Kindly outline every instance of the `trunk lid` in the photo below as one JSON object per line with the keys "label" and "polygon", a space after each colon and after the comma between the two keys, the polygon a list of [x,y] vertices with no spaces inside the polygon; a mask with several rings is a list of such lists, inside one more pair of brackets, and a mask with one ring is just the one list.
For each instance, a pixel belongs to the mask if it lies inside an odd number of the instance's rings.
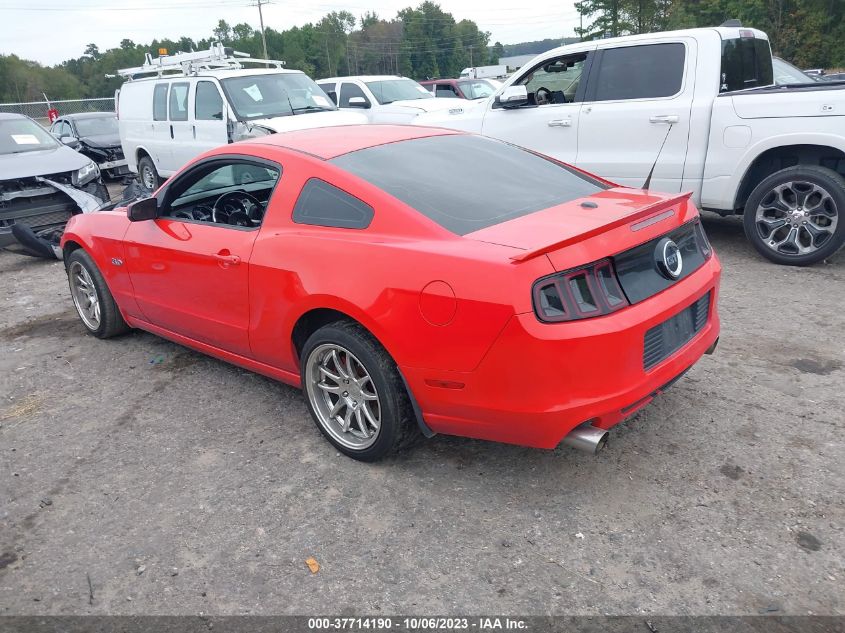
{"label": "trunk lid", "polygon": [[[688,200],[691,194],[665,194],[637,189],[617,187],[517,218],[467,234],[465,238],[507,246],[523,250],[510,258],[517,263],[547,254],[555,270],[565,270],[573,265],[571,257],[567,256],[568,248],[622,227],[628,227],[625,240],[608,240],[606,256],[610,256],[623,249],[647,240],[658,233],[670,231],[696,212]],[[662,223],[674,217],[672,222]]]}

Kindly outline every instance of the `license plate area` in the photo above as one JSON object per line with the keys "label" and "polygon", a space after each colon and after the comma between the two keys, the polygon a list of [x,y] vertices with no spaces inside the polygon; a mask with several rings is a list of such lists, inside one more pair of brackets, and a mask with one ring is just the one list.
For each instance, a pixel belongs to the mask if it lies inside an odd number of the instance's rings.
{"label": "license plate area", "polygon": [[643,363],[644,369],[649,370],[673,354],[686,344],[703,328],[707,321],[709,310],[711,293],[708,292],[694,303],[682,311],[658,325],[651,328],[645,333],[644,340]]}

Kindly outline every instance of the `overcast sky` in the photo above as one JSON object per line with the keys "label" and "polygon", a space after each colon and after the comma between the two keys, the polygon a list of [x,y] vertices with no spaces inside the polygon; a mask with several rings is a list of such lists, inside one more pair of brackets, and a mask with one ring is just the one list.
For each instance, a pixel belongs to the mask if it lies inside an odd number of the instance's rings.
{"label": "overcast sky", "polygon": [[[86,45],[93,41],[101,50],[116,46],[124,37],[141,44],[156,38],[187,36],[196,39],[209,36],[220,18],[232,24],[246,22],[258,28],[258,10],[250,0],[0,0],[0,54],[11,53],[46,64],[53,64],[82,54]],[[457,19],[472,19],[484,30],[492,32],[491,42],[511,43],[555,37],[573,36],[578,17],[571,0],[537,0],[522,3],[517,0],[443,0],[438,4]],[[263,8],[265,25],[280,30],[318,20],[329,11],[346,9],[358,17],[369,9],[386,18],[395,17],[397,11],[408,6],[417,6],[421,0],[369,0],[352,0],[335,4],[327,0],[275,0]]]}

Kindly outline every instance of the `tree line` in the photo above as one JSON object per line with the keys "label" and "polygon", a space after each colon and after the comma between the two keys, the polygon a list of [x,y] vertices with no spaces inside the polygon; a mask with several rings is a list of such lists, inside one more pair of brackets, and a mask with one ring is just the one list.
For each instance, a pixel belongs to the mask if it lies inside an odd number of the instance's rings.
{"label": "tree line", "polygon": [[[490,43],[490,32],[482,31],[473,20],[457,20],[433,1],[426,0],[415,8],[409,7],[386,19],[371,11],[357,17],[347,11],[332,11],[316,22],[283,30],[264,28],[268,58],[285,60],[288,68],[299,69],[315,78],[352,74],[400,74],[418,79],[456,76],[465,67],[497,63],[501,56],[542,52],[560,44],[564,37],[509,45]],[[740,19],[744,25],[767,31],[774,52],[801,67],[845,67],[845,2],[841,0],[580,0],[574,4],[582,17],[574,32],[578,38],[588,39],[700,26],[715,26],[729,19]],[[144,45],[125,38],[119,46],[101,51],[95,42],[88,45],[81,56],[49,67],[11,55],[0,56],[0,102],[40,101],[45,93],[52,100],[111,96],[123,80],[106,77],[121,68],[139,66],[149,51],[155,56],[161,47],[171,52],[206,49],[216,41],[256,57],[264,57],[261,33],[248,23],[231,25],[222,19],[207,38],[156,39]]]}
{"label": "tree line", "polygon": [[581,22],[575,30],[577,35],[586,39],[696,27],[716,26],[730,19],[739,19],[743,25],[765,31],[769,36],[773,53],[803,68],[840,68],[845,66],[845,2],[841,0],[580,0],[574,4],[581,16]]}

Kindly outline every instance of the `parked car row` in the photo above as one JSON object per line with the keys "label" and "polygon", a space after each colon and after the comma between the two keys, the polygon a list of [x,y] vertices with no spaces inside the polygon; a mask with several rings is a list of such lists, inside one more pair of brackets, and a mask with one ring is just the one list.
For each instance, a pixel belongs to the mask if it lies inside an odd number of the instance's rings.
{"label": "parked car row", "polygon": [[[334,77],[315,82],[301,72],[284,69],[281,62],[234,57],[219,44],[207,51],[148,59],[143,66],[119,71],[127,80],[116,96],[121,144],[127,167],[151,193],[191,158],[213,147],[278,132],[361,123],[394,123],[438,126],[474,132],[523,146],[624,185],[676,193],[689,190],[698,206],[725,215],[742,213],[747,237],[762,255],[780,264],[804,265],[822,261],[845,243],[845,222],[838,220],[845,205],[845,84],[819,83],[772,55],[767,37],[763,32],[732,25],[582,42],[548,51],[525,65],[500,88],[475,92],[483,79],[431,80],[425,87],[408,78],[393,76]],[[93,137],[84,137],[78,132],[84,118],[57,121],[58,135],[91,151]],[[434,98],[449,89],[449,98]]]}

